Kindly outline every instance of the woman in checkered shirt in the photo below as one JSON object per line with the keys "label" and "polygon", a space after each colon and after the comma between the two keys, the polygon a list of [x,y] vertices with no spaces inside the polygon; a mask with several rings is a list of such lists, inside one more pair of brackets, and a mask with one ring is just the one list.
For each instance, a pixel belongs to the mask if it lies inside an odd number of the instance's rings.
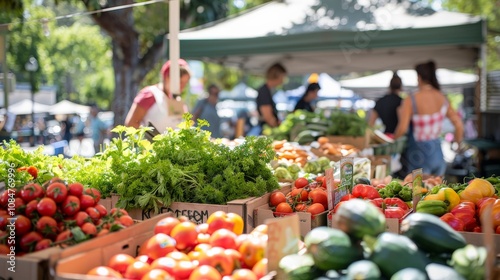
{"label": "woman in checkered shirt", "polygon": [[401,161],[404,171],[408,173],[415,169],[419,168],[423,168],[423,173],[441,176],[445,174],[446,166],[441,147],[441,143],[440,136],[444,119],[449,118],[455,128],[455,135],[454,140],[460,144],[463,138],[463,125],[462,121],[456,112],[449,104],[447,99],[441,91],[436,75],[436,67],[434,61],[428,61],[430,62],[419,64],[415,67],[418,77],[418,91],[404,100],[400,108],[399,115],[399,122],[395,132],[395,139],[407,134],[407,146],[406,151],[402,154]]}

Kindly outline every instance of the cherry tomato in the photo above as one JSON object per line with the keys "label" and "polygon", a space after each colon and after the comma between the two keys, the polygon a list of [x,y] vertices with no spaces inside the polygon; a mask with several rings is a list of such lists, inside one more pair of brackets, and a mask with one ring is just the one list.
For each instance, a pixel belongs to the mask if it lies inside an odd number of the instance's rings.
{"label": "cherry tomato", "polygon": [[25,212],[26,205],[24,201],[19,197],[16,197],[15,200],[15,210],[16,214],[24,214]]}
{"label": "cherry tomato", "polygon": [[45,216],[43,216],[37,221],[36,226],[36,230],[44,236],[52,238],[56,237],[58,232],[57,227],[57,223],[55,219],[51,217]]}
{"label": "cherry tomato", "polygon": [[77,225],[80,226],[87,222],[92,222],[91,218],[89,216],[86,212],[82,211],[80,211],[74,216],[74,220],[75,220]]}
{"label": "cherry tomato", "polygon": [[46,249],[52,246],[52,241],[49,239],[45,238],[37,242],[35,247],[35,251],[38,251]]}
{"label": "cherry tomato", "polygon": [[97,229],[95,225],[93,223],[87,222],[82,225],[81,228],[84,233],[88,235],[95,236],[97,233]]}
{"label": "cherry tomato", "polygon": [[94,188],[89,188],[84,190],[84,194],[86,194],[90,196],[94,199],[94,203],[96,204],[100,201],[101,195],[100,191]]}
{"label": "cherry tomato", "polygon": [[57,209],[57,206],[54,200],[48,197],[45,197],[40,200],[37,205],[37,209],[38,213],[42,216],[52,216],[56,213]]}
{"label": "cherry tomato", "polygon": [[127,215],[123,215],[125,216],[122,216],[118,218],[118,222],[122,225],[126,227],[132,226],[134,223],[133,219],[129,216]]}
{"label": "cherry tomato", "polygon": [[101,217],[103,217],[107,215],[108,214],[107,211],[106,207],[101,204],[96,204],[94,208],[98,210],[100,214]]}
{"label": "cherry tomato", "polygon": [[71,195],[78,197],[80,197],[83,193],[84,186],[80,183],[76,182],[68,185],[68,194]]}
{"label": "cherry tomato", "polygon": [[46,192],[46,196],[53,199],[56,203],[61,203],[66,199],[67,195],[67,187],[62,183],[60,183],[56,182],[49,185]]}
{"label": "cherry tomato", "polygon": [[21,237],[20,244],[21,249],[25,252],[30,252],[34,251],[37,242],[43,239],[42,235],[40,233],[33,231],[32,231]]}
{"label": "cherry tomato", "polygon": [[93,197],[89,195],[85,194],[83,194],[80,198],[80,209],[83,210],[87,209],[88,207],[92,207],[95,205],[95,201]]}
{"label": "cherry tomato", "polygon": [[309,184],[309,181],[305,178],[301,177],[301,178],[296,179],[294,183],[295,188],[303,188]]}
{"label": "cherry tomato", "polygon": [[72,234],[70,230],[68,229],[63,231],[58,234],[55,240],[55,242],[59,242],[63,241],[68,240],[71,238],[72,238]]}
{"label": "cherry tomato", "polygon": [[17,215],[15,222],[15,229],[17,236],[15,237],[20,237],[27,233],[31,230],[32,226],[31,221],[30,219],[22,215]]}
{"label": "cherry tomato", "polygon": [[32,218],[30,219],[37,217],[38,213],[37,210],[38,202],[37,200],[33,200],[26,204],[25,213],[25,214],[28,218]]}
{"label": "cherry tomato", "polygon": [[22,188],[21,193],[21,197],[23,201],[27,203],[38,198],[42,198],[44,194],[44,192],[42,188],[39,184],[33,183],[29,183]]}
{"label": "cherry tomato", "polygon": [[293,210],[290,205],[286,202],[281,202],[276,208],[276,212],[281,213],[292,213],[293,211]]}
{"label": "cherry tomato", "polygon": [[37,168],[33,166],[29,166],[27,169],[27,171],[35,180],[38,176],[38,170]]}
{"label": "cherry tomato", "polygon": [[72,216],[79,212],[80,210],[80,201],[78,197],[72,195],[68,195],[64,201],[61,206],[63,214],[66,216]]}
{"label": "cherry tomato", "polygon": [[308,207],[307,212],[311,213],[312,215],[316,215],[321,213],[325,211],[325,207],[320,203],[314,203]]}
{"label": "cherry tomato", "polygon": [[282,202],[286,202],[286,197],[282,192],[278,191],[275,191],[270,194],[269,203],[269,204],[271,207],[275,207]]}
{"label": "cherry tomato", "polygon": [[85,211],[89,216],[92,220],[93,222],[97,222],[101,217],[99,212],[96,208],[92,207],[89,207],[85,209]]}

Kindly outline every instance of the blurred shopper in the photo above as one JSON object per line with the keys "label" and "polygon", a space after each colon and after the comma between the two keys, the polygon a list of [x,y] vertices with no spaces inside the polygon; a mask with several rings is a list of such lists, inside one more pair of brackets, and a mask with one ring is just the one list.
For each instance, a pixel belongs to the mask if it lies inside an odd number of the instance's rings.
{"label": "blurred shopper", "polygon": [[72,130],[73,124],[70,117],[68,116],[63,120],[61,122],[61,129],[62,139],[68,142],[68,146],[73,136],[72,134]]}
{"label": "blurred shopper", "polygon": [[101,150],[101,145],[104,143],[104,140],[108,132],[108,128],[104,122],[98,117],[99,109],[96,105],[92,105],[90,110],[90,114],[87,120],[88,126],[92,140],[93,140],[94,152],[98,153],[102,150],[105,150],[103,146]]}
{"label": "blurred shopper", "polygon": [[307,88],[306,91],[296,105],[294,111],[299,110],[305,110],[313,113],[315,108],[312,105],[312,101],[313,101],[318,98],[318,93],[321,88],[319,84],[317,83],[310,83]]}
{"label": "blurred shopper", "polygon": [[213,84],[208,87],[208,97],[198,101],[193,110],[193,120],[203,119],[209,122],[210,127],[203,127],[202,129],[210,131],[212,138],[221,138],[222,136],[220,128],[221,120],[217,112],[216,105],[218,101],[220,89],[215,85]]}
{"label": "blurred shopper", "polygon": [[373,127],[377,119],[380,118],[382,122],[385,127],[384,133],[390,137],[393,137],[396,128],[398,124],[398,115],[397,111],[403,99],[399,96],[402,89],[402,82],[401,78],[397,74],[395,71],[390,82],[389,89],[390,90],[388,94],[378,100],[377,101],[375,106],[371,113],[369,122],[369,126]]}
{"label": "blurred shopper", "polygon": [[[137,128],[140,126],[153,126],[161,133],[165,131],[168,127],[176,128],[182,121],[182,114],[188,112],[187,107],[179,96],[175,96],[170,90],[170,61],[166,61],[161,70],[161,82],[155,85],[148,86],[142,89],[135,98],[126,118],[125,125]],[[188,83],[191,75],[188,64],[184,59],[178,59],[180,71],[180,91],[182,91]]]}
{"label": "blurred shopper", "polygon": [[251,131],[251,135],[259,135],[262,130],[262,126],[265,124],[271,127],[277,127],[280,122],[278,118],[278,111],[275,103],[272,97],[272,91],[277,87],[283,84],[286,77],[287,72],[283,65],[276,63],[268,68],[266,72],[266,80],[265,84],[261,86],[258,90],[258,95],[256,100],[257,108],[260,118],[259,125],[255,130]]}
{"label": "blurred shopper", "polygon": [[407,134],[408,139],[406,151],[402,155],[401,162],[403,165],[403,172],[408,173],[415,169],[419,168],[423,168],[423,173],[442,176],[445,172],[446,168],[446,164],[442,153],[440,136],[443,122],[445,117],[449,118],[455,128],[454,136],[454,140],[460,144],[463,138],[463,125],[462,121],[456,112],[451,107],[447,99],[441,91],[436,75],[436,67],[434,61],[430,61],[426,63],[419,64],[415,67],[418,77],[418,91],[403,101],[398,125],[395,131],[395,139]]}

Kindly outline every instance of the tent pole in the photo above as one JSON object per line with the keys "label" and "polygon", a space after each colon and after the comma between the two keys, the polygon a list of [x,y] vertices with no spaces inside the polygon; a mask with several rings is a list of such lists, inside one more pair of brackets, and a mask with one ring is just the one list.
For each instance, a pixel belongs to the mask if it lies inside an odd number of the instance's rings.
{"label": "tent pole", "polygon": [[[479,99],[478,122],[478,137],[484,137],[483,132],[484,132],[483,125],[483,112],[487,111],[487,45],[485,41],[481,46],[480,51],[480,58],[481,62],[479,72],[480,72],[479,81],[480,81],[479,88]],[[483,24],[483,35],[486,41],[487,35],[487,27],[486,22],[484,19],[485,24]]]}
{"label": "tent pole", "polygon": [[180,7],[179,0],[167,0],[169,4],[169,48],[170,70],[170,90],[172,94],[180,94],[180,73],[178,61],[180,56],[179,42],[178,35],[180,27]]}

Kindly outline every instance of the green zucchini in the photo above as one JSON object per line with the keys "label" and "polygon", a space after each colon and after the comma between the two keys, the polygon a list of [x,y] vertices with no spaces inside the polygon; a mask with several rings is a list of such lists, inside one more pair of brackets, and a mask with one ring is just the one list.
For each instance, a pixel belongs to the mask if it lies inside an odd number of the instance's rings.
{"label": "green zucchini", "polygon": [[338,228],[345,232],[352,237],[361,241],[365,235],[376,237],[386,230],[386,221],[385,217],[377,207],[370,202],[359,199],[352,199],[347,201],[342,204],[334,215]]}
{"label": "green zucchini", "polygon": [[456,250],[466,246],[466,242],[463,236],[437,217],[433,215],[424,213],[413,213],[403,220],[401,224],[401,234],[402,234],[408,237],[422,250],[427,253],[433,254],[452,253]]}
{"label": "green zucchini", "polygon": [[376,264],[371,261],[367,260],[362,260],[352,263],[347,269],[347,274],[345,278],[347,280],[378,280],[381,278],[381,274],[380,270]]}
{"label": "green zucchini", "polygon": [[279,268],[286,274],[286,279],[293,280],[312,280],[324,274],[324,271],[319,270],[314,264],[314,261],[311,255],[307,254],[303,255],[294,254],[292,255],[288,255],[282,258],[279,263]]}
{"label": "green zucchini", "polygon": [[359,177],[355,179],[355,184],[362,184],[371,185],[371,183],[369,179],[364,177]]}
{"label": "green zucchini", "polygon": [[314,229],[306,235],[305,242],[308,253],[311,254],[317,267],[325,271],[335,269],[333,270],[346,269],[352,262],[363,259],[363,252],[361,247],[355,246],[351,243],[349,236],[340,230],[326,227],[319,227]]}
{"label": "green zucchini", "polygon": [[391,280],[427,280],[427,276],[426,273],[414,268],[405,268],[395,273],[390,279]]}
{"label": "green zucchini", "polygon": [[380,235],[375,242],[373,250],[369,258],[372,261],[379,267],[381,272],[386,278],[390,278],[397,272],[405,268],[412,267],[420,270],[424,272],[428,261],[424,255],[420,252],[414,242],[409,239],[408,237],[389,232],[385,232]]}
{"label": "green zucchini", "polygon": [[448,266],[443,265],[434,263],[431,263],[426,266],[426,271],[428,276],[430,280],[465,280],[465,278],[452,268]]}

